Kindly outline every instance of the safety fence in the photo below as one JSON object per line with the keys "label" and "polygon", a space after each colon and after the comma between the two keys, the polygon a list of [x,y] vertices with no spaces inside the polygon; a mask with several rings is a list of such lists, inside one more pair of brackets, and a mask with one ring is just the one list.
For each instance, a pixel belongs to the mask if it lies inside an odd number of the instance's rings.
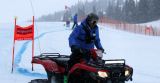
{"label": "safety fence", "polygon": [[130,32],[134,33],[147,35],[154,36],[160,36],[160,26],[159,28],[157,27],[153,27],[151,24],[150,26],[139,24],[131,24],[124,22],[113,20],[105,18],[100,18],[100,23],[104,25],[108,25],[112,26],[112,28],[116,29]]}

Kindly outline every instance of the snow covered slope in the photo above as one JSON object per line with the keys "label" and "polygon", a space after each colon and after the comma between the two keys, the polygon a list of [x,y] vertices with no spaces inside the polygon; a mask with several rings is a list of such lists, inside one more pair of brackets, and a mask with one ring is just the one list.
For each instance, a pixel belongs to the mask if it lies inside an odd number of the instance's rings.
{"label": "snow covered slope", "polygon": [[[100,36],[102,44],[107,54],[105,56],[104,54],[104,59],[115,59],[122,58],[126,59],[126,63],[134,68],[134,72],[133,81],[127,83],[160,83],[160,70],[159,72],[160,67],[159,63],[160,53],[159,48],[160,50],[160,37],[156,37],[150,36],[139,35],[131,33],[115,30],[106,27],[111,27],[109,26],[101,26],[100,24]],[[0,83],[28,83],[28,82],[33,79],[40,78],[46,79],[46,74],[42,66],[38,65],[34,65],[34,70],[36,71],[31,71],[31,41],[17,41],[16,43],[15,56],[15,67],[14,72],[12,75],[11,70],[12,51],[13,39],[13,34],[14,24],[8,24],[1,24],[0,27],[0,67],[1,65],[0,72]],[[35,30],[35,55],[39,55],[41,51],[42,52],[57,52],[63,54],[70,54],[70,49],[68,43],[68,37],[72,30],[68,30],[64,25],[64,23],[58,22],[40,22],[35,24],[36,29]]]}

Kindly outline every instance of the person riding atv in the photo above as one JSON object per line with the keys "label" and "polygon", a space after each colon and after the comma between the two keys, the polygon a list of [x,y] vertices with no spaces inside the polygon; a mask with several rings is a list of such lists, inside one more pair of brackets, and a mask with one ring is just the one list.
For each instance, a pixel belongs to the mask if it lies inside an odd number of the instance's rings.
{"label": "person riding atv", "polygon": [[[72,53],[69,57],[69,55],[64,55],[57,53],[43,53],[38,56],[33,57],[32,63],[37,64],[41,64],[44,68],[47,74],[47,79],[35,79],[30,81],[29,83],[125,83],[125,81],[129,81],[130,79],[132,82],[133,68],[126,64],[126,63],[125,59],[114,59],[106,60],[102,59],[104,50],[100,42],[99,35],[98,27],[97,24],[98,20],[98,16],[92,13],[87,16],[87,17],[81,24],[74,29],[69,38],[69,44],[71,48]],[[93,49],[95,45],[97,49]]]}
{"label": "person riding atv", "polygon": [[81,58],[83,58],[86,62],[89,61],[90,57],[91,56],[87,56],[85,55],[89,55],[91,49],[94,49],[94,46],[97,46],[95,47],[103,52],[104,52],[104,50],[101,44],[99,36],[99,32],[97,24],[99,19],[99,18],[96,14],[92,13],[91,13],[89,14],[88,14],[84,21],[82,21],[80,25],[75,28],[72,32],[69,37],[69,45],[71,49],[71,53],[72,52],[70,56],[70,60],[68,62],[68,69],[70,69],[74,64],[78,63]]}

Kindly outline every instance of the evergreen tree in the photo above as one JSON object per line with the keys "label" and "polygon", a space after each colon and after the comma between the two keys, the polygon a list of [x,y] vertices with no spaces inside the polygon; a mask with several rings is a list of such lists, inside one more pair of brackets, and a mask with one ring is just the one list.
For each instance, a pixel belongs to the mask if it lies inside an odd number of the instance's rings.
{"label": "evergreen tree", "polygon": [[119,0],[116,0],[116,4],[114,8],[114,18],[116,19],[120,19],[121,10]]}
{"label": "evergreen tree", "polygon": [[112,18],[113,18],[113,12],[114,8],[112,4],[113,4],[113,2],[109,2],[109,4],[107,8],[106,9],[106,13],[107,17]]}
{"label": "evergreen tree", "polygon": [[123,13],[124,17],[123,15],[125,21],[128,21],[129,17],[129,11],[130,13],[129,4],[129,0],[126,0],[124,5],[123,8]]}
{"label": "evergreen tree", "polygon": [[148,0],[148,17],[149,21],[152,20],[156,19],[155,18],[155,14],[156,8],[154,2],[154,0]]}
{"label": "evergreen tree", "polygon": [[135,21],[136,11],[135,1],[133,0],[126,0],[125,7],[125,11],[126,21],[131,22]]}
{"label": "evergreen tree", "polygon": [[148,3],[149,5],[148,0],[140,0],[138,4],[138,13],[137,11],[138,17],[138,21],[141,22],[147,22],[148,18],[148,11],[149,7]]}
{"label": "evergreen tree", "polygon": [[93,5],[93,13],[97,14],[96,7],[97,6]]}
{"label": "evergreen tree", "polygon": [[153,14],[155,19],[156,19],[160,18],[160,0],[153,0],[153,5],[154,3],[153,9],[153,13],[155,14]]}

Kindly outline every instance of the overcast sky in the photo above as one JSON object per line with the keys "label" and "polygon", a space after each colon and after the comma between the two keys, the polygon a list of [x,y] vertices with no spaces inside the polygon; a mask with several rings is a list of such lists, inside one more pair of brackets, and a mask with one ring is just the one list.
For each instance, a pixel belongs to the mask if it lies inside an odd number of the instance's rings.
{"label": "overcast sky", "polygon": [[[18,18],[18,20],[27,20],[32,19],[33,14],[36,16],[34,17],[40,17],[41,15],[45,15],[50,13],[54,13],[56,11],[64,10],[64,6],[66,5],[68,6],[75,5],[77,2],[78,4],[78,0],[4,0],[0,0],[0,23],[3,22],[13,22],[15,16],[19,17]],[[31,1],[33,5],[34,13],[33,13],[31,3],[30,5],[30,1]],[[87,0],[80,0],[79,1],[85,1]],[[93,0],[89,0],[87,1],[92,1]]]}

